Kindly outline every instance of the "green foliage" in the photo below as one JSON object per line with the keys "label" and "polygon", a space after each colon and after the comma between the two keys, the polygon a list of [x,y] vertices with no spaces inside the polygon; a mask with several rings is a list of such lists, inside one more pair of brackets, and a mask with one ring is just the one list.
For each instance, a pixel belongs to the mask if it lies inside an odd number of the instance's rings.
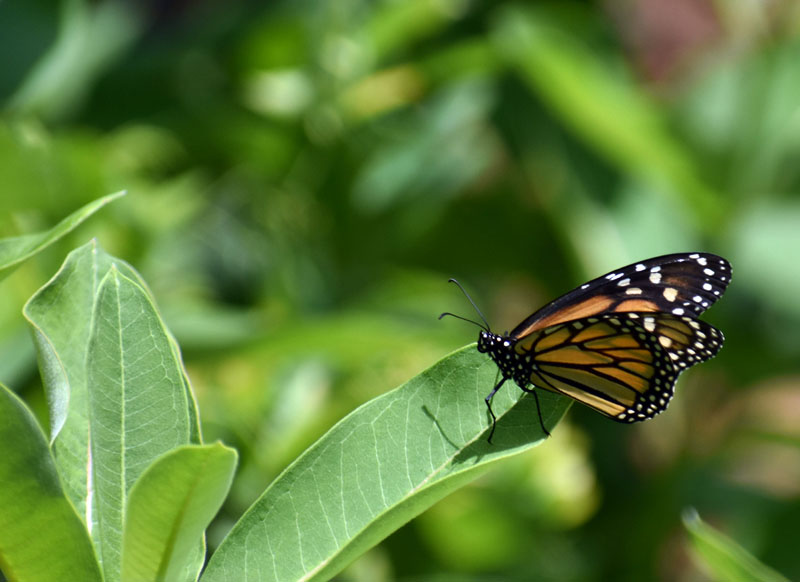
{"label": "green foliage", "polygon": [[54,460],[41,430],[31,413],[19,399],[4,386],[0,386],[0,436],[3,447],[0,465],[0,568],[8,579],[33,582],[74,577],[89,581],[101,581],[102,577],[86,527],[63,492]]}
{"label": "green foliage", "polygon": [[501,13],[494,34],[501,52],[515,66],[519,68],[523,79],[530,84],[567,126],[600,155],[632,176],[641,176],[666,185],[665,192],[682,198],[681,203],[693,210],[698,228],[710,228],[716,219],[722,202],[716,193],[704,183],[688,154],[669,132],[662,115],[648,97],[619,72],[609,70],[607,64],[599,60],[557,26],[550,23],[546,12],[513,8]]}
{"label": "green foliage", "polygon": [[235,467],[236,455],[231,449],[218,443],[207,446],[185,445],[173,449],[160,457],[148,467],[130,490],[123,535],[121,580],[196,580],[203,562],[205,550],[203,532],[220,507],[229,490]]}
{"label": "green foliage", "polygon": [[[51,436],[49,445],[31,412],[16,396],[0,385],[0,412],[3,450],[0,456],[2,534],[0,538],[0,567],[5,576],[20,581],[72,578],[91,580],[196,580],[205,559],[204,531],[227,495],[235,467],[236,453],[221,444],[202,446],[196,408],[175,340],[168,333],[141,278],[127,264],[107,254],[93,241],[71,253],[59,273],[28,302],[24,310],[33,329],[50,408]],[[54,241],[112,198],[106,197],[74,214],[48,232],[29,236],[25,242],[7,241],[7,265],[16,265]]]}
{"label": "green foliage", "polygon": [[[89,346],[115,338],[112,318],[94,333],[93,315],[102,285],[104,314],[141,309],[153,326],[139,352],[160,356],[177,429],[131,466],[144,477],[163,449],[199,446],[201,435],[236,447],[240,467],[224,505],[207,529],[209,556],[262,493],[266,500],[311,446],[351,412],[414,377],[476,336],[463,322],[435,320],[443,310],[470,316],[470,308],[445,281],[454,275],[469,289],[497,332],[510,328],[546,301],[605,271],[644,257],[685,250],[715,251],[733,262],[733,284],[706,318],[727,336],[719,356],[686,374],[667,413],[641,426],[620,427],[574,405],[546,443],[504,459],[362,555],[342,575],[357,582],[418,578],[578,580],[692,580],[701,577],[680,524],[681,510],[690,505],[792,580],[800,577],[795,531],[800,515],[795,395],[800,357],[800,272],[792,258],[800,254],[798,102],[800,79],[797,9],[794,3],[549,2],[412,0],[176,4],[163,11],[152,3],[64,0],[46,10],[37,2],[0,3],[0,98],[1,254],[0,349],[0,381],[14,389],[44,427],[64,495],[96,533],[101,512],[87,512],[90,409],[106,402],[92,398],[86,382],[109,372],[126,396],[130,387],[115,371],[112,351],[87,358]],[[145,563],[189,579],[197,574],[201,544],[170,554],[157,536],[147,541]],[[123,188],[130,193],[54,241],[47,231],[72,212]],[[473,418],[486,420],[481,399],[491,388],[491,378],[470,389]],[[173,515],[175,541],[196,527]],[[348,552],[370,544],[341,537]],[[500,399],[519,397],[514,386],[505,386]],[[534,430],[537,420],[527,415],[517,424]],[[400,503],[397,524],[411,516]],[[519,430],[505,424],[497,438]]]}
{"label": "green foliage", "polygon": [[[470,481],[501,459],[517,454],[543,440],[541,428],[525,421],[536,415],[535,400],[505,393],[494,401],[500,421],[494,445],[487,443],[487,414],[481,398],[484,387],[490,385],[496,371],[471,346],[467,346],[395,390],[367,402],[338,423],[281,474],[234,527],[210,561],[202,581],[263,579],[286,580],[327,580],[369,548],[433,504]],[[546,426],[552,427],[568,406],[566,399],[550,395],[540,398]]]}
{"label": "green foliage", "polygon": [[732,580],[751,580],[761,582],[788,582],[787,578],[760,562],[750,553],[737,543],[702,521],[696,511],[687,511],[683,517],[684,524],[690,535],[693,549],[699,559],[710,573],[712,579],[721,581]]}
{"label": "green foliage", "polygon": [[[69,571],[97,580],[196,580],[205,559],[204,531],[229,491],[237,455],[224,445],[200,446],[197,410],[175,340],[167,331],[140,276],[129,265],[107,254],[93,241],[70,253],[61,269],[24,307],[33,329],[51,412],[51,448],[25,405],[3,387],[3,418],[7,418],[3,500],[9,521],[0,545],[0,564],[6,574],[24,582]],[[469,345],[401,387],[362,406],[340,422],[281,475],[242,518],[212,558],[203,579],[302,578],[327,579],[406,522],[501,459],[520,452],[543,439],[542,430],[523,421],[536,413],[534,401],[506,391],[494,403],[501,430],[493,446],[485,442],[488,417],[481,401],[481,388],[491,384],[494,369]],[[551,429],[567,407],[565,398],[543,397],[541,414]],[[52,520],[55,525],[35,546],[18,543],[41,528],[41,520]],[[76,537],[42,562],[41,557],[68,534]],[[17,263],[32,253],[27,246],[18,246]],[[263,551],[278,546],[281,552]]]}
{"label": "green foliage", "polygon": [[0,242],[0,278],[6,277],[20,264],[67,234],[99,209],[120,196],[124,195],[123,191],[99,199],[79,209],[50,229],[39,233],[4,239]]}
{"label": "green foliage", "polygon": [[[87,512],[98,527],[111,527],[112,535],[122,536],[121,520],[125,499],[117,494],[127,491],[146,466],[162,453],[178,445],[198,441],[199,429],[193,397],[184,374],[177,346],[164,327],[139,276],[126,264],[110,256],[91,242],[70,254],[59,273],[26,304],[25,313],[33,328],[50,409],[51,440],[71,500],[81,512]],[[108,497],[101,495],[104,500],[115,498],[107,507],[110,514],[89,510],[86,502],[94,488],[107,488]],[[140,415],[153,416],[153,407],[163,408],[160,423],[143,422]],[[126,362],[137,361],[146,376],[131,375],[126,369]],[[134,399],[129,395],[131,390],[143,397]]]}

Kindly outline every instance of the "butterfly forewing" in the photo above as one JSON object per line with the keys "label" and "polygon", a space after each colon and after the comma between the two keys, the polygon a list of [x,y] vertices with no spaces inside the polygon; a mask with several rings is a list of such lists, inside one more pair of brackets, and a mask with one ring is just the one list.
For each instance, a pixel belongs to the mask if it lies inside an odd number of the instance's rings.
{"label": "butterfly forewing", "polygon": [[639,262],[623,267],[591,281],[562,296],[531,315],[514,329],[508,336],[518,340],[530,334],[563,322],[581,319],[605,313],[650,312],[661,312],[696,318],[723,294],[730,280],[731,270],[730,265],[724,258],[703,252],[666,255]]}

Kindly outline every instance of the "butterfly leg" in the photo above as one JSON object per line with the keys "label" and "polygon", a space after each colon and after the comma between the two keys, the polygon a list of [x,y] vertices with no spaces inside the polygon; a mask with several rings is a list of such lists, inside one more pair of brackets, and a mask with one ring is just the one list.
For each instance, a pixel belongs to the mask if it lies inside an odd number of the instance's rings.
{"label": "butterfly leg", "polygon": [[522,390],[527,393],[532,393],[536,402],[537,408],[538,419],[539,419],[541,429],[547,437],[552,436],[545,426],[543,420],[541,413],[541,408],[536,388],[521,387]]}
{"label": "butterfly leg", "polygon": [[491,407],[491,399],[504,383],[507,378],[502,378],[499,382],[485,399],[486,404],[490,415],[492,420],[492,427],[489,436],[487,440],[490,444],[496,427],[496,423],[497,419]]}

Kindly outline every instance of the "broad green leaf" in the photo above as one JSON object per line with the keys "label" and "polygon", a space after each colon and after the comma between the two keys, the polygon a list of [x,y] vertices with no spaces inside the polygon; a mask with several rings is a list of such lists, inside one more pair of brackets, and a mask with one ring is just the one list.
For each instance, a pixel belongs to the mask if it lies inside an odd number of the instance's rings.
{"label": "broad green leaf", "polygon": [[0,489],[0,569],[7,579],[29,582],[60,580],[102,581],[96,557],[86,528],[62,489],[54,461],[43,433],[33,416],[22,401],[4,386],[0,385]]}
{"label": "broad green leaf", "polygon": [[236,464],[236,451],[217,443],[213,445],[187,445],[171,451],[157,459],[140,477],[130,491],[123,537],[122,580],[134,580],[141,582],[184,579],[180,575],[192,550],[203,537],[205,529],[221,506],[229,490]]}
{"label": "broad green leaf", "polygon": [[611,163],[632,176],[647,178],[668,187],[660,190],[679,197],[699,225],[708,225],[711,218],[719,218],[723,205],[719,195],[704,183],[687,150],[670,134],[666,120],[635,84],[614,73],[612,66],[578,43],[573,36],[551,23],[543,10],[512,8],[502,10],[493,31],[493,37],[500,52],[521,74],[523,78],[576,135]]}
{"label": "broad green leaf", "polygon": [[686,511],[683,517],[684,524],[690,535],[691,544],[695,554],[711,575],[712,580],[724,581],[745,580],[756,582],[788,582],[788,579],[768,566],[760,562],[739,544],[702,521],[694,508]]}
{"label": "broad green leaf", "polygon": [[[293,463],[271,485],[239,521],[215,553],[203,575],[202,582],[260,580],[326,580],[344,568],[353,559],[449,493],[478,476],[494,462],[527,449],[544,440],[539,424],[535,401],[509,383],[496,396],[492,405],[499,419],[493,445],[485,442],[490,425],[483,400],[494,384],[498,368],[471,345],[451,355],[397,389],[368,402],[343,419]],[[570,400],[545,392],[539,396],[544,423],[551,428],[565,412]]]}
{"label": "broad green leaf", "polygon": [[92,478],[97,516],[97,533],[93,532],[106,580],[117,580],[120,572],[124,510],[130,490],[136,480],[156,458],[175,447],[189,443],[193,433],[189,399],[180,362],[175,359],[174,346],[146,290],[112,266],[100,283],[94,308],[87,355],[87,378],[91,440]]}
{"label": "broad green leaf", "polygon": [[[89,414],[86,362],[93,315],[100,282],[114,265],[119,272],[145,289],[145,284],[133,268],[124,262],[109,255],[92,241],[70,253],[58,273],[29,300],[23,311],[32,328],[50,411],[50,438],[61,477],[67,494],[92,530],[96,524],[92,523],[96,516],[86,504],[92,488],[89,441],[92,420]],[[183,380],[188,401],[188,413],[191,419],[192,435],[191,442],[199,442],[199,428],[196,408],[185,374]],[[169,337],[174,360],[181,361],[177,344]]]}
{"label": "broad green leaf", "polygon": [[0,239],[0,279],[5,278],[18,266],[24,261],[42,250],[68,233],[102,207],[126,193],[123,191],[100,198],[86,205],[74,212],[47,231],[15,237]]}
{"label": "broad green leaf", "polygon": [[[99,284],[114,264],[118,271],[145,288],[145,284],[133,268],[126,263],[109,255],[92,241],[69,254],[58,273],[28,301],[23,311],[32,328],[50,411],[50,438],[58,467],[67,494],[93,532],[97,515],[87,503],[92,487],[90,466],[89,435],[91,428],[86,372],[87,350]],[[187,397],[193,435],[190,442],[199,442],[199,429],[196,409],[185,373],[183,381]],[[177,345],[170,337],[173,358],[179,361],[180,355]]]}
{"label": "broad green leaf", "polygon": [[175,579],[179,581],[184,579],[188,582],[196,582],[199,578],[205,562],[207,551],[205,531],[195,542],[188,555],[183,558],[183,569]]}

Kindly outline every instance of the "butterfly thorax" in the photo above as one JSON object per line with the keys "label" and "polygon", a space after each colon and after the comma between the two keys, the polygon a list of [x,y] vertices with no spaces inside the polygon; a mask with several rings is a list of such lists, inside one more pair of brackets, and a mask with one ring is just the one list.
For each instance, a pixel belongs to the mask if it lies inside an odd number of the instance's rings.
{"label": "butterfly thorax", "polygon": [[529,382],[528,378],[530,373],[531,361],[530,355],[526,357],[518,353],[514,348],[515,341],[508,336],[499,335],[486,331],[480,331],[478,340],[477,348],[480,353],[487,353],[498,366],[504,378],[514,379],[521,386],[526,386]]}

